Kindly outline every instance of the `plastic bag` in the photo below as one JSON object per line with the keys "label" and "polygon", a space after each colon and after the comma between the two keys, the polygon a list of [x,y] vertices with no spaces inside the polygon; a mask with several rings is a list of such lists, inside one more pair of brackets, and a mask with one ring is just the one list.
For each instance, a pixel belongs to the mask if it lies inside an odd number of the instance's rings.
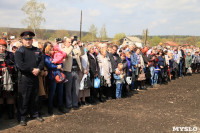
{"label": "plastic bag", "polygon": [[97,76],[94,80],[94,88],[100,88],[100,80]]}
{"label": "plastic bag", "polygon": [[80,83],[80,90],[84,90],[84,82],[87,77],[87,76],[88,75],[84,74],[82,79]]}

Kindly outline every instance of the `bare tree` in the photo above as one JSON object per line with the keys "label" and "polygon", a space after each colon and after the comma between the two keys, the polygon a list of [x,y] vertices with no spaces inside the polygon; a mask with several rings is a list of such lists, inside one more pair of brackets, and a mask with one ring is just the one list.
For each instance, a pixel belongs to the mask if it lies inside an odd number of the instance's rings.
{"label": "bare tree", "polygon": [[102,40],[106,40],[108,38],[105,24],[104,24],[101,29],[100,32],[100,39]]}
{"label": "bare tree", "polygon": [[91,38],[92,41],[96,40],[97,36],[96,37],[97,33],[97,28],[93,23],[90,27],[89,32],[91,35],[92,40]]}
{"label": "bare tree", "polygon": [[45,4],[43,3],[39,3],[35,0],[29,0],[21,9],[27,16],[27,18],[22,21],[22,23],[27,25],[27,27],[33,29],[36,35],[36,29],[39,29],[41,25],[42,22],[45,22],[45,18],[42,16],[44,11],[46,8],[45,9]]}

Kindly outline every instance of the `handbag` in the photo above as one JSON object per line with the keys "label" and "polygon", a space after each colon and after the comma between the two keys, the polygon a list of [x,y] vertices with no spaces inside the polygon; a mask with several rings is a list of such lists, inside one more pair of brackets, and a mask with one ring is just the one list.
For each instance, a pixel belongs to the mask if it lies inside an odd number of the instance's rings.
{"label": "handbag", "polygon": [[89,89],[92,87],[92,82],[91,84],[90,77],[88,75],[84,80],[84,90]]}
{"label": "handbag", "polygon": [[190,66],[187,70],[187,73],[192,74],[192,70]]}
{"label": "handbag", "polygon": [[144,72],[142,72],[138,75],[138,79],[136,80],[141,81],[146,80],[146,77]]}
{"label": "handbag", "polygon": [[61,71],[61,76],[63,77],[61,77],[56,73],[55,79],[56,83],[61,83],[65,80],[65,76]]}
{"label": "handbag", "polygon": [[127,76],[126,78],[126,82],[129,86],[132,82],[132,77],[131,76]]}
{"label": "handbag", "polygon": [[94,88],[100,88],[100,80],[97,76],[94,80]]}

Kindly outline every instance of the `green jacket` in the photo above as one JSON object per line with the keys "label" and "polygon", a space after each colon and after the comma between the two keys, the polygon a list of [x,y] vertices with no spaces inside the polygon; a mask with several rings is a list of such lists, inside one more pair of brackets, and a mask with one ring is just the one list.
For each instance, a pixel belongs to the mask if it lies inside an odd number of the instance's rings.
{"label": "green jacket", "polygon": [[188,68],[191,66],[192,62],[192,56],[190,56],[186,55],[185,64],[187,69]]}

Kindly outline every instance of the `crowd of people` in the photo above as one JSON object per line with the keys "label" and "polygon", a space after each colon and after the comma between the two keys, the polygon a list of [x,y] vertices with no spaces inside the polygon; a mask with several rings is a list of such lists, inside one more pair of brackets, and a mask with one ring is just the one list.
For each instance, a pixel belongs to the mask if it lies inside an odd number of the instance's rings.
{"label": "crowd of people", "polygon": [[105,102],[112,99],[119,99],[129,97],[137,93],[141,90],[147,90],[148,88],[159,87],[159,85],[166,84],[172,80],[194,73],[198,73],[200,68],[200,48],[193,46],[181,46],[175,47],[158,45],[154,47],[149,47],[145,46],[142,48],[138,47],[134,44],[127,44],[119,46],[111,44],[97,42],[87,43],[82,43],[75,38],[64,38],[66,39],[57,38],[55,44],[49,41],[43,43],[37,42],[33,42],[34,33],[30,31],[25,31],[20,35],[21,41],[17,42],[0,39],[0,73],[1,77],[0,100],[0,116],[7,111],[10,119],[15,118],[15,112],[17,112],[17,118],[22,126],[27,126],[27,115],[40,121],[45,121],[42,117],[42,107],[46,105],[44,101],[47,101],[48,111],[48,115],[53,115],[56,107],[60,113],[66,113],[73,109],[76,110],[83,106],[87,106],[89,104],[96,104],[100,102]]}

